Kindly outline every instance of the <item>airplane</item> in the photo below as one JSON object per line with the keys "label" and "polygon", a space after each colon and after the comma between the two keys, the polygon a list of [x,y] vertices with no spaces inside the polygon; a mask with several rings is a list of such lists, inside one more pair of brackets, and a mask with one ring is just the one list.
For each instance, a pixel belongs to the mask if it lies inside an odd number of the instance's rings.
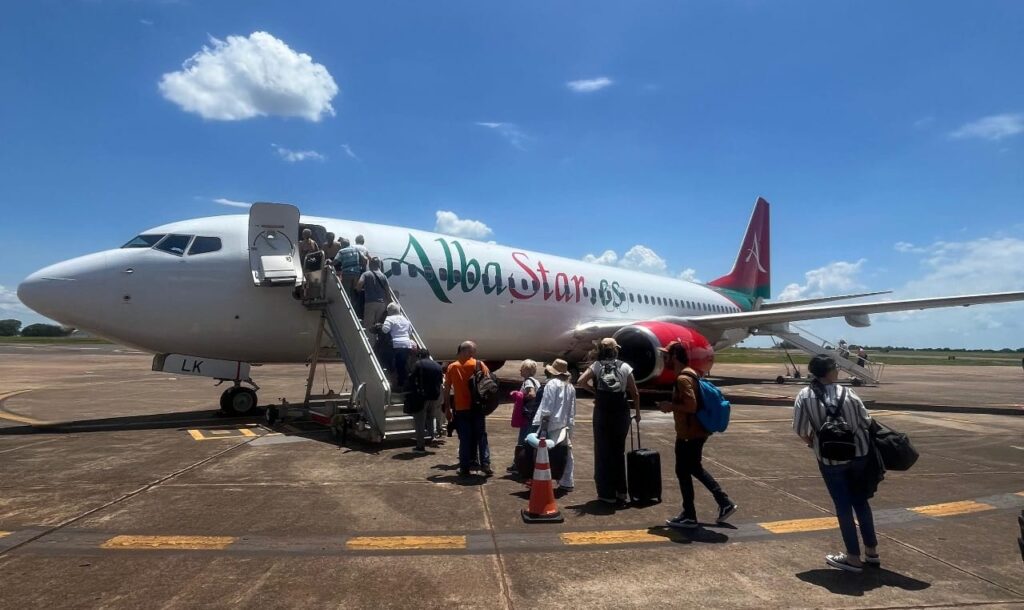
{"label": "airplane", "polygon": [[[414,229],[302,215],[296,207],[284,204],[253,203],[248,215],[222,215],[175,222],[145,230],[122,246],[57,263],[33,273],[18,286],[18,299],[41,315],[121,344],[161,356],[182,355],[228,362],[230,366],[308,362],[321,317],[296,303],[296,286],[304,282],[296,247],[301,230],[309,227],[322,244],[327,231],[351,239],[361,233],[373,255],[382,259],[384,272],[421,337],[436,359],[454,359],[459,342],[472,338],[490,363],[532,358],[542,362],[561,357],[577,367],[586,360],[597,339],[613,336],[621,346],[620,358],[632,364],[637,382],[655,386],[670,385],[673,371],[665,370],[658,349],[676,339],[688,346],[692,366],[709,372],[715,353],[754,334],[796,321],[844,316],[853,327],[870,324],[868,314],[1024,300],[1024,291],[842,304],[831,302],[881,293],[868,293],[771,303],[769,202],[758,197],[731,272],[706,284],[698,283]],[[255,391],[239,387],[224,392],[220,405],[230,414],[243,415],[257,406]],[[231,378],[223,373],[197,372],[205,376]],[[244,400],[231,400],[240,391],[248,392]]]}

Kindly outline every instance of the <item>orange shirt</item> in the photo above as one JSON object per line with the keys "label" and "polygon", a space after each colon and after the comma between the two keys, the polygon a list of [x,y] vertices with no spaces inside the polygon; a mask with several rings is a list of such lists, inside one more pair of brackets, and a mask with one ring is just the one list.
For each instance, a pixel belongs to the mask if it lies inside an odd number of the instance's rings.
{"label": "orange shirt", "polygon": [[[472,397],[470,387],[470,382],[476,370],[477,360],[473,358],[464,360],[460,359],[451,363],[448,367],[445,378],[446,383],[454,389],[455,396],[454,407],[456,411],[465,411],[470,409],[472,405]],[[486,366],[481,361],[481,369],[486,373],[490,373]]]}

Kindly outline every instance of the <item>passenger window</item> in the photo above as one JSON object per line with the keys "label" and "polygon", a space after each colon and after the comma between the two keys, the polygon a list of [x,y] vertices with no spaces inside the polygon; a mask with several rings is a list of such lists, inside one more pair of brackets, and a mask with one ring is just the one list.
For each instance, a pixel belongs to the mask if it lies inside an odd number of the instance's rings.
{"label": "passenger window", "polygon": [[540,284],[538,280],[533,280],[532,282],[533,286],[533,290],[536,291],[540,289]]}
{"label": "passenger window", "polygon": [[548,282],[544,282],[543,284],[543,288],[546,293],[549,292],[550,292],[550,286]]}
{"label": "passenger window", "polygon": [[588,298],[589,297],[589,293],[588,288],[584,286],[582,289],[582,294],[584,298]]}
{"label": "passenger window", "polygon": [[401,264],[397,261],[393,261],[391,264],[391,276],[401,276]]}
{"label": "passenger window", "polygon": [[524,278],[522,278],[521,281],[522,290],[524,290],[524,291],[529,289],[529,285],[528,281]]}
{"label": "passenger window", "polygon": [[462,281],[461,280],[461,272],[458,270],[453,270],[451,274],[453,281],[457,283]]}
{"label": "passenger window", "polygon": [[164,234],[140,234],[121,247],[124,248],[150,248],[161,239],[164,237]]}
{"label": "passenger window", "polygon": [[158,250],[173,254],[179,256],[183,256],[192,237],[191,235],[172,234],[166,237],[154,247]]}
{"label": "passenger window", "polygon": [[447,281],[447,269],[445,268],[439,268],[437,271],[438,278],[442,281]]}
{"label": "passenger window", "polygon": [[197,236],[193,241],[188,251],[189,256],[214,252],[219,251],[222,246],[220,238],[214,237],[209,237]]}
{"label": "passenger window", "polygon": [[476,276],[475,274],[471,272],[467,272],[466,277],[467,283],[472,283],[476,282]]}
{"label": "passenger window", "polygon": [[429,268],[425,269],[424,268],[423,274],[425,278],[429,281],[433,280],[435,276],[435,274],[433,270]]}
{"label": "passenger window", "polygon": [[629,299],[631,303],[635,302],[633,293],[629,293]]}
{"label": "passenger window", "polygon": [[418,275],[418,268],[412,265],[409,265],[408,272],[409,277],[412,278],[416,278]]}

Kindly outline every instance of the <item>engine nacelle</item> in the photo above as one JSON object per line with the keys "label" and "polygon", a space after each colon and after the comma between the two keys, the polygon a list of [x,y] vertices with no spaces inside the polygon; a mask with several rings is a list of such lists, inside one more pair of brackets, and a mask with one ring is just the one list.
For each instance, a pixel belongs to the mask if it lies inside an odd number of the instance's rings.
{"label": "engine nacelle", "polygon": [[697,331],[672,323],[652,321],[636,323],[622,328],[613,335],[620,348],[619,358],[633,366],[635,379],[638,383],[649,382],[657,384],[673,384],[675,373],[664,366],[664,359],[659,349],[674,341],[678,341],[684,345],[687,351],[690,366],[703,374],[710,372],[714,359],[714,350],[708,340]]}
{"label": "engine nacelle", "polygon": [[871,326],[870,316],[867,314],[850,314],[845,316],[846,322],[851,326],[857,328],[863,328]]}

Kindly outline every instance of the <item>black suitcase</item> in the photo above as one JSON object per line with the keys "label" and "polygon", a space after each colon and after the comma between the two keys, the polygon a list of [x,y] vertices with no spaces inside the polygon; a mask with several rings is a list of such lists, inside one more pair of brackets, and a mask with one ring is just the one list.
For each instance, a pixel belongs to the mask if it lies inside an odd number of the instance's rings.
{"label": "black suitcase", "polygon": [[631,418],[630,434],[631,451],[626,455],[628,492],[631,500],[634,504],[647,504],[660,503],[662,495],[661,463],[659,451],[642,448],[639,430],[639,422],[637,422],[637,444],[640,448],[635,447],[633,443],[632,422]]}

